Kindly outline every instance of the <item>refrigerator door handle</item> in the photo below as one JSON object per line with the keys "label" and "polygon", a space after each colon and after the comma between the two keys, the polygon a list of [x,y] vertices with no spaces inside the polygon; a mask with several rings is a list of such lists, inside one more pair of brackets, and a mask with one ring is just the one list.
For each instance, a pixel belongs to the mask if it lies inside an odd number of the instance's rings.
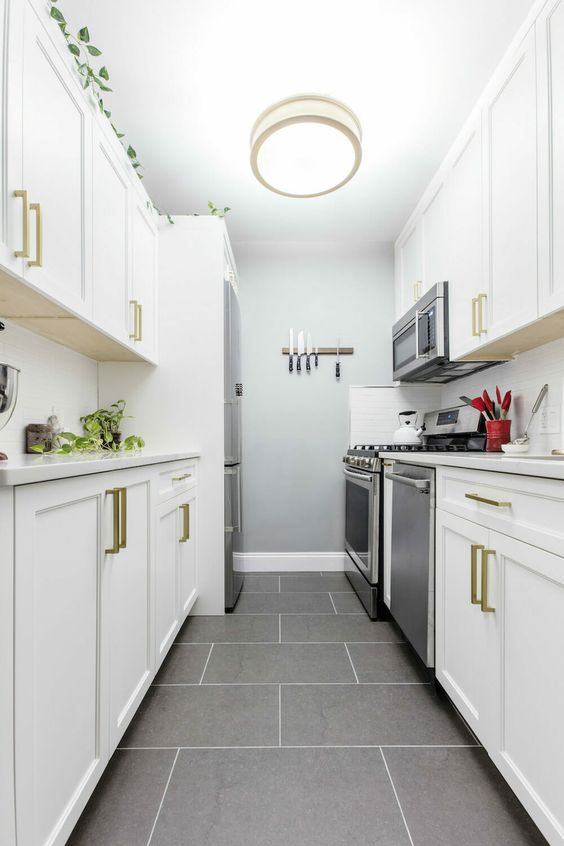
{"label": "refrigerator door handle", "polygon": [[224,468],[225,475],[236,476],[236,485],[232,489],[232,494],[236,492],[236,500],[237,500],[235,512],[237,515],[237,522],[232,526],[225,526],[225,532],[241,532],[242,530],[241,487],[241,481],[240,468],[238,467],[228,467]]}

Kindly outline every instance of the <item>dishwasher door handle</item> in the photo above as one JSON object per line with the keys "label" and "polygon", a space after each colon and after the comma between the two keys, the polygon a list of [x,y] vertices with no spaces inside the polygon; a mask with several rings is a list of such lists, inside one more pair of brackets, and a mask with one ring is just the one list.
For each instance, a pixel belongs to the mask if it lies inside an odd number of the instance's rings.
{"label": "dishwasher door handle", "polygon": [[384,474],[386,479],[415,488],[422,493],[428,493],[430,489],[430,480],[419,480],[415,479],[391,472],[388,472]]}

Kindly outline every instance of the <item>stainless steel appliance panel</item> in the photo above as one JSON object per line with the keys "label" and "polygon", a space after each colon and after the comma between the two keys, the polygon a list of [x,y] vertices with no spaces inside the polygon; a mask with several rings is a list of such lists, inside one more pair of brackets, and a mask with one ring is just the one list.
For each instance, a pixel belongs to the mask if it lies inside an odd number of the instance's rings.
{"label": "stainless steel appliance panel", "polygon": [[244,576],[243,572],[238,568],[237,559],[234,554],[242,551],[242,528],[241,475],[241,466],[224,467],[224,481],[225,557],[225,610],[233,610],[243,584]]}
{"label": "stainless steel appliance panel", "polygon": [[346,482],[345,501],[345,548],[361,572],[371,584],[377,584],[378,578],[379,556],[378,528],[379,504],[380,493],[379,488],[380,475],[350,469],[346,466],[344,473]]}
{"label": "stainless steel appliance panel", "polygon": [[435,538],[434,526],[435,494],[434,469],[395,462],[393,472],[386,472],[386,478],[393,481],[391,557],[391,613],[405,635],[427,667],[434,667],[434,572]]}

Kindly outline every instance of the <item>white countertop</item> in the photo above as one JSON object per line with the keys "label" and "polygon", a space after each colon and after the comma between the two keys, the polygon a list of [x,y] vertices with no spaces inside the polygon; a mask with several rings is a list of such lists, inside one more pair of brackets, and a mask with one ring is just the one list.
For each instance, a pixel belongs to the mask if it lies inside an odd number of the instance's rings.
{"label": "white countertop", "polygon": [[200,453],[193,451],[187,451],[171,453],[161,453],[144,450],[139,453],[97,456],[90,455],[81,457],[60,455],[47,456],[26,454],[18,455],[0,462],[0,486],[12,486],[72,477],[174,461],[190,459],[199,457]]}
{"label": "white countertop", "polygon": [[427,466],[443,465],[471,469],[485,470],[522,475],[560,479],[564,480],[564,456],[551,458],[533,455],[529,457],[506,456],[499,453],[442,453],[396,452],[390,451],[379,453],[382,459],[388,458],[392,460]]}

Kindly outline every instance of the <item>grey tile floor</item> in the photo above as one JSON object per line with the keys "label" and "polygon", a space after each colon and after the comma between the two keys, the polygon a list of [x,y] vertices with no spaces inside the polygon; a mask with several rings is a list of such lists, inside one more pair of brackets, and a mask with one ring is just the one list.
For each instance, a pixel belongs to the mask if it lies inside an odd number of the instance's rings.
{"label": "grey tile floor", "polygon": [[70,846],[246,846],[255,842],[267,846],[500,846],[546,846],[546,842],[452,707],[434,690],[394,623],[370,622],[342,574],[254,574],[246,577],[245,588],[234,614],[223,617],[194,617],[186,622],[69,840]]}

